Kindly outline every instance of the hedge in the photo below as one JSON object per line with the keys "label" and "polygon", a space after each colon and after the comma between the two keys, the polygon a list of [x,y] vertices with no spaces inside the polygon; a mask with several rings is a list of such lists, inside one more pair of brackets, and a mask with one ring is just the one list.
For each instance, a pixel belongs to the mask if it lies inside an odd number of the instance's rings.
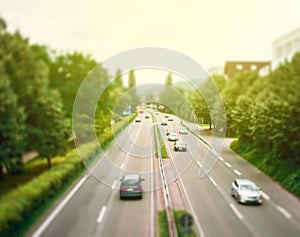
{"label": "hedge", "polygon": [[[0,200],[0,235],[3,237],[16,236],[22,229],[24,225],[32,215],[32,214],[42,207],[62,189],[63,185],[71,180],[76,175],[77,175],[82,168],[82,161],[79,157],[75,149],[66,154],[64,161],[41,174],[31,181],[15,189],[3,196]],[[90,160],[98,152],[97,144],[93,143],[82,145],[81,149],[85,154],[86,159]],[[99,143],[106,145],[113,139],[114,135],[111,129],[111,127],[99,136]],[[115,135],[121,131],[134,118],[135,114],[114,125],[114,129]]]}

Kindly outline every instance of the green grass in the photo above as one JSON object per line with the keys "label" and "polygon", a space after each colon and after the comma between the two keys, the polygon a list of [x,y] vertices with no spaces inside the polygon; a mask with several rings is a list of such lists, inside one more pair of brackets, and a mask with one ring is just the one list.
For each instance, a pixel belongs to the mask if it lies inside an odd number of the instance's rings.
{"label": "green grass", "polygon": [[[162,158],[169,158],[164,142],[158,127],[156,124],[155,126],[154,126],[158,135],[159,143],[160,141],[161,154]],[[156,140],[156,137],[155,138]],[[158,155],[157,156],[158,158]]]}
{"label": "green grass", "polygon": [[158,213],[157,219],[158,223],[158,231],[159,237],[169,237],[168,225],[166,212],[167,211],[163,210],[159,212]]}
{"label": "green grass", "polygon": [[288,190],[293,193],[300,198],[300,167],[297,166],[288,161],[285,161],[278,158],[274,152],[270,151],[266,151],[256,148],[252,144],[242,143],[238,140],[236,140],[231,143],[230,147],[237,153],[244,158],[268,175],[278,182]]}
{"label": "green grass", "polygon": [[[169,236],[168,225],[167,219],[166,210],[161,210],[163,211],[158,212],[157,217],[158,225],[158,229],[159,237],[167,237]],[[192,224],[191,229],[191,233],[187,234],[181,232],[182,229],[180,224],[180,220],[181,216],[188,213],[187,211],[183,210],[175,210],[174,213],[177,231],[179,237],[196,237],[196,235]]]}

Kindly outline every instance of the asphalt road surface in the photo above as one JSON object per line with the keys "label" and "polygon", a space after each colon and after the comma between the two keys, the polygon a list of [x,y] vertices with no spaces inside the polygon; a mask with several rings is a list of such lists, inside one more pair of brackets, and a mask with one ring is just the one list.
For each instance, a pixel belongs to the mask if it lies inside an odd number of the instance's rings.
{"label": "asphalt road surface", "polygon": [[[123,236],[157,236],[157,228],[156,219],[158,200],[156,191],[159,187],[159,173],[155,165],[153,137],[153,120],[142,117],[141,123],[134,122],[129,126],[118,136],[113,144],[101,155],[90,169],[64,196],[48,213],[37,222],[27,234],[27,236],[73,236],[102,236],[106,237]],[[198,236],[299,236],[300,230],[300,207],[299,200],[282,188],[275,182],[230,150],[226,140],[221,154],[216,154],[191,133],[179,135],[187,144],[188,152],[174,152],[172,142],[167,141],[165,134],[166,128],[173,128],[178,131],[180,124],[180,120],[176,118],[165,126],[159,125],[169,153],[179,174],[176,181],[182,185],[182,195],[195,222],[193,227]],[[237,203],[230,193],[231,184],[236,177],[242,177],[251,179],[261,188],[263,195],[263,205],[242,205]],[[138,173],[145,179],[143,186],[145,191],[141,200],[120,200],[118,190],[121,176],[126,173]],[[198,134],[200,129],[192,124],[187,125]],[[156,115],[158,123],[163,118],[163,114]],[[203,136],[208,142],[211,138]]]}

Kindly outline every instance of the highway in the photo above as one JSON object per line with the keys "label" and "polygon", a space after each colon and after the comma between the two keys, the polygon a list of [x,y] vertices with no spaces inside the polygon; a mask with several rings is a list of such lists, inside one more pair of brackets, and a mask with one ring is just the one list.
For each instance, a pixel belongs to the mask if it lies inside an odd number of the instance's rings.
{"label": "highway", "polygon": [[[157,160],[154,156],[152,120],[142,117],[141,123],[133,122],[118,136],[113,144],[101,155],[90,169],[64,196],[61,200],[32,227],[27,236],[120,236],[157,236],[156,214],[161,205],[157,191],[160,187],[159,174],[156,164]],[[195,222],[193,227],[198,236],[298,236],[300,232],[300,201],[283,189],[275,182],[244,160],[231,151],[226,142],[220,156],[213,153],[192,133],[179,135],[187,144],[188,152],[173,152],[173,142],[165,141],[168,152],[179,174],[175,181],[181,188],[187,210],[193,215]],[[264,200],[263,204],[259,206],[238,204],[230,194],[231,184],[236,177],[243,177],[251,179],[262,189]],[[143,185],[145,191],[142,200],[120,200],[118,190],[120,177],[126,173],[139,173],[145,180]],[[160,126],[162,137],[166,140],[165,129],[171,127],[179,131],[179,119],[175,118],[175,121],[168,122],[168,126]],[[158,123],[165,116],[161,114],[156,116]],[[187,124],[193,130],[198,133],[198,127]],[[203,136],[207,141],[211,138]]]}

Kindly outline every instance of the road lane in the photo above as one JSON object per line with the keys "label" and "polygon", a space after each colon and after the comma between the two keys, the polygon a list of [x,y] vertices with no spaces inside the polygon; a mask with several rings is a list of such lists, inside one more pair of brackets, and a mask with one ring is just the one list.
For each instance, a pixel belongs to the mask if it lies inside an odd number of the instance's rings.
{"label": "road lane", "polygon": [[[114,190],[107,204],[107,211],[101,225],[97,231],[97,235],[102,236],[153,236],[155,233],[155,229],[154,221],[155,215],[153,211],[155,209],[153,193],[150,192],[153,185],[154,179],[151,172],[153,168],[152,155],[154,149],[152,145],[152,141],[151,137],[145,134],[145,130],[150,132],[152,127],[152,122],[142,118],[142,122],[134,127],[141,127],[137,131],[134,136],[135,141],[130,144],[129,154],[134,154],[134,156],[130,155],[127,156],[127,160],[125,164],[123,174],[128,173],[139,173],[145,180],[143,186],[145,191],[141,200],[120,200],[118,189]],[[145,151],[147,148],[147,152],[140,157],[138,155]],[[134,131],[130,131],[131,135]]]}
{"label": "road lane", "polygon": [[[197,161],[190,164],[196,168],[194,173],[188,168],[182,177],[187,190],[190,190],[189,195],[201,223],[207,236],[218,234],[215,229],[202,215],[211,215],[211,220],[216,220],[215,225],[222,230],[230,229],[234,230],[229,236],[239,236],[252,235],[257,236],[282,236],[286,233],[289,236],[297,236],[299,232],[299,223],[296,218],[287,218],[289,215],[285,208],[281,210],[281,205],[278,206],[272,199],[266,200],[262,206],[239,205],[230,195],[230,189],[232,181],[238,177],[246,177],[252,179],[260,186],[267,182],[264,175],[249,163],[231,156],[227,157],[228,153],[224,153],[225,159],[223,157],[214,165],[212,170],[209,172],[207,177],[199,178],[199,167],[198,163],[212,165],[216,157],[211,152],[207,153],[207,145],[197,146],[198,139],[189,134],[183,137],[190,152],[184,153],[175,153],[172,149],[172,145],[166,141],[169,146],[171,152],[174,157],[177,167],[182,167],[186,162],[179,163],[180,159],[191,160],[187,156],[198,154],[193,160]],[[195,192],[199,185],[205,183],[203,180],[209,180],[210,185],[216,188],[206,187],[203,191]],[[236,217],[234,221],[225,225],[221,224],[223,219],[232,219],[232,214]],[[239,229],[233,229],[238,226],[242,226],[246,229],[244,235],[239,235],[244,232]],[[209,199],[214,200],[218,195],[221,199],[214,202],[208,202]],[[200,202],[204,202],[207,204],[202,207],[203,211],[199,209]],[[221,206],[218,208],[213,208],[217,205]],[[300,210],[295,204],[296,210]],[[200,198],[197,194],[201,194]],[[172,123],[167,126],[172,126]],[[281,193],[276,194],[281,196]]]}
{"label": "road lane", "polygon": [[[133,229],[137,230],[134,226],[138,223],[140,233],[135,232],[141,236],[146,236],[145,233],[153,233],[153,230],[149,231],[153,222],[150,217],[154,218],[154,215],[150,213],[150,205],[153,205],[149,193],[145,194],[143,200],[136,202],[120,202],[117,189],[111,187],[119,188],[117,181],[125,171],[120,168],[124,163],[123,168],[145,171],[150,170],[151,159],[143,157],[138,161],[136,156],[132,157],[128,154],[134,152],[130,149],[134,149],[140,153],[148,147],[152,147],[151,142],[147,141],[147,144],[138,144],[138,149],[135,149],[136,144],[132,146],[134,139],[139,138],[139,134],[145,129],[139,128],[144,124],[133,124],[124,131],[105,153],[100,156],[95,166],[91,169],[92,173],[66,204],[62,210],[57,214],[55,218],[39,236],[98,236],[100,227],[105,226],[105,231],[111,232],[116,229],[115,222],[120,223],[117,230],[129,237]],[[128,225],[128,215],[125,219],[126,213],[131,209],[130,215],[132,226]],[[28,232],[27,236],[30,236],[36,232],[36,228],[34,227]],[[106,218],[113,218],[114,222],[105,222]],[[128,139],[129,132],[132,136],[136,136],[132,140]],[[146,122],[147,127],[153,126],[151,122]],[[104,231],[100,236],[115,236],[113,235],[106,235]],[[142,216],[146,218],[141,218],[141,210],[146,213]],[[148,152],[151,156],[152,148]],[[136,208],[131,207],[136,204]]]}

